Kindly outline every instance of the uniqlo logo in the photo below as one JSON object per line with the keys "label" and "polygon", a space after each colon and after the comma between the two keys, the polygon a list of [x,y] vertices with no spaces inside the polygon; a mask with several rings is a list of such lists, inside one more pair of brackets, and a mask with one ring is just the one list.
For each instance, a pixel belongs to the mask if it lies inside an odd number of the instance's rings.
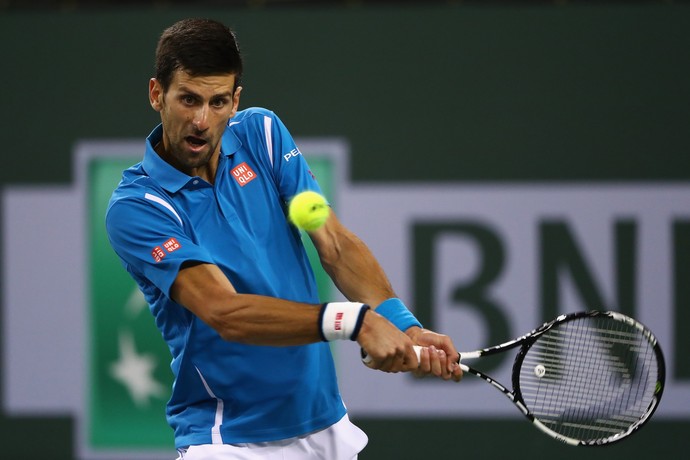
{"label": "uniqlo logo", "polygon": [[151,254],[155,262],[157,263],[161,262],[166,255],[166,253],[171,253],[180,248],[181,246],[179,242],[175,238],[171,238],[164,242],[162,246],[157,246],[152,250]]}
{"label": "uniqlo logo", "polygon": [[246,162],[242,162],[242,163],[232,169],[231,172],[232,175],[239,185],[243,187],[256,178],[257,176],[256,174]]}
{"label": "uniqlo logo", "polygon": [[169,253],[170,253],[180,248],[181,246],[178,241],[174,238],[170,238],[170,239],[166,241],[163,245],[164,249]]}
{"label": "uniqlo logo", "polygon": [[339,312],[336,314],[334,328],[337,332],[338,331],[342,329],[342,319],[344,315],[343,312]]}
{"label": "uniqlo logo", "polygon": [[158,263],[164,258],[166,254],[160,246],[156,246],[158,247],[153,248],[151,254],[156,263]]}

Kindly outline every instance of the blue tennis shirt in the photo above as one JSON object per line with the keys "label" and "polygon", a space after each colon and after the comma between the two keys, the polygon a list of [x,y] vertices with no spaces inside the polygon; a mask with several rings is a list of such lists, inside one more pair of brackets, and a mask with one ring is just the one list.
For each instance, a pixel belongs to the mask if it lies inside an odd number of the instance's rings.
{"label": "blue tennis shirt", "polygon": [[321,191],[287,129],[275,114],[265,109],[253,108],[238,112],[229,122],[222,138],[220,160],[214,184],[184,174],[160,158],[153,148],[162,139],[162,127],[158,126],[148,137],[143,161],[124,171],[122,180],[113,194],[106,214],[106,227],[111,244],[125,267],[144,294],[156,323],[172,354],[171,366],[175,379],[167,411],[168,422],[174,430],[176,448],[199,444],[260,442],[290,438],[330,426],[344,416],[345,410],[339,392],[329,345],[323,342],[302,346],[277,347],[244,345],[223,340],[218,333],[168,296],[182,263],[192,261],[217,264],[239,293],[250,293],[315,304],[319,303],[314,276],[298,232],[286,219],[286,202],[301,190]]}

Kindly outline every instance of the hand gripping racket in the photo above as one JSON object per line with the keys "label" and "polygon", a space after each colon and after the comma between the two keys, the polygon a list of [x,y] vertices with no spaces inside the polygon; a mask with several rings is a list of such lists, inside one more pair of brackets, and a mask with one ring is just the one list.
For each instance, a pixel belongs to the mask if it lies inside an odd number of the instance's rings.
{"label": "hand gripping racket", "polygon": [[[513,365],[512,378],[512,391],[489,376],[463,363],[461,367],[464,372],[477,376],[501,391],[535,426],[548,435],[569,445],[598,446],[620,441],[636,431],[648,421],[658,405],[663,391],[665,372],[664,358],[659,344],[650,330],[635,320],[617,312],[590,311],[563,315],[518,338],[490,348],[460,354],[458,362],[498,353],[520,346]],[[419,358],[421,347],[415,347]],[[365,362],[370,358],[363,352]]]}

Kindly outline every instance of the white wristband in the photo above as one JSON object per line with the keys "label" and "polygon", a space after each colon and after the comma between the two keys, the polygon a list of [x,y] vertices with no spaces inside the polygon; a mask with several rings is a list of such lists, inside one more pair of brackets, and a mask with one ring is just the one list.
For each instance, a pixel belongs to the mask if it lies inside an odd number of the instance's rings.
{"label": "white wristband", "polygon": [[370,307],[364,304],[355,302],[332,302],[323,304],[320,314],[320,331],[322,340],[326,341],[341,340],[356,340],[358,334],[365,314]]}

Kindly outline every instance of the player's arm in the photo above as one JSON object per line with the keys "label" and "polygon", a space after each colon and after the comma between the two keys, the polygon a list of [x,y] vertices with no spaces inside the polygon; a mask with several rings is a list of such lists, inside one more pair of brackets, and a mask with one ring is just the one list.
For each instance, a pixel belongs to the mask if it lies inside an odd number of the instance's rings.
{"label": "player's arm", "polygon": [[[372,353],[381,358],[381,369],[393,372],[415,370],[417,361],[416,356],[405,355],[406,344],[410,339],[379,315],[372,312],[363,313],[361,305],[328,304],[328,308],[318,305],[293,302],[271,297],[238,293],[220,268],[213,263],[211,255],[203,248],[194,244],[184,232],[182,222],[172,206],[163,206],[160,201],[153,201],[141,195],[120,197],[111,204],[106,215],[106,227],[109,239],[114,249],[126,264],[133,267],[176,302],[186,308],[211,327],[224,339],[246,344],[284,346],[314,343],[321,340],[354,339],[364,340],[373,335],[384,338],[371,346]],[[346,307],[355,314],[354,326],[348,335],[348,328],[338,328],[339,323],[327,313],[339,313]],[[164,241],[175,241],[176,247],[157,259],[151,251]],[[354,315],[348,314],[345,319],[352,319]]]}
{"label": "player's arm", "polygon": [[[216,265],[205,263],[188,263],[181,268],[170,290],[172,299],[184,306],[219,333],[225,340],[256,345],[286,346],[313,343],[322,340],[320,330],[320,306],[288,301],[266,296],[237,293],[229,280]],[[373,312],[363,314],[363,320],[357,338],[358,342],[377,357],[377,368],[389,372],[411,371],[417,369],[417,360],[411,347],[412,343],[409,337],[402,333],[384,318]]]}
{"label": "player's arm", "polygon": [[312,305],[282,300],[264,296],[237,293],[232,285],[220,268],[213,264],[192,262],[183,264],[170,290],[171,298],[188,309],[220,334],[225,340],[258,345],[297,345],[315,342],[319,340],[317,325],[319,309]]}
{"label": "player's arm", "polygon": [[364,242],[342,224],[332,211],[324,226],[309,234],[319,255],[322,266],[331,278],[339,290],[350,300],[362,302],[372,306],[377,306],[387,299],[395,297],[395,293],[384,271]]}
{"label": "player's arm", "polygon": [[[309,234],[319,254],[321,263],[337,287],[349,300],[363,302],[375,308],[390,299],[396,297],[390,282],[380,264],[364,242],[342,224],[332,211],[324,226]],[[425,347],[421,354],[421,360],[417,374],[422,375],[432,374],[447,379],[461,380],[462,372],[455,362],[458,352],[448,336],[414,326],[405,329],[405,333],[410,337],[411,343]],[[367,346],[362,347],[371,355]],[[371,336],[370,341],[374,342],[376,338]]]}

